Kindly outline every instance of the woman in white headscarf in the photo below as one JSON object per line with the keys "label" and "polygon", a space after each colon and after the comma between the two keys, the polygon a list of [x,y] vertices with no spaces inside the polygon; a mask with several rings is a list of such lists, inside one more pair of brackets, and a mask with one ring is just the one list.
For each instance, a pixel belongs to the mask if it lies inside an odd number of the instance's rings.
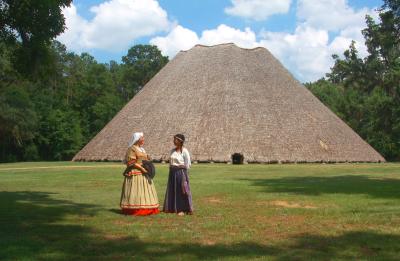
{"label": "woman in white headscarf", "polygon": [[125,178],[123,184],[120,205],[123,213],[127,215],[135,215],[139,216],[155,214],[159,213],[159,204],[157,194],[155,189],[154,182],[145,175],[147,172],[142,165],[142,161],[150,159],[143,147],[144,141],[143,133],[137,132],[132,135],[132,137],[128,145],[128,149],[125,158],[125,160],[127,167],[124,173]]}

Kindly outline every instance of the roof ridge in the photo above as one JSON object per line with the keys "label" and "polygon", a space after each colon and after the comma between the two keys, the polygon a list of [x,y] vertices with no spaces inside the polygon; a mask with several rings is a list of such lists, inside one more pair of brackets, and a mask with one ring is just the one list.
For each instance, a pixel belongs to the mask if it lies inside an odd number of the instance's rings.
{"label": "roof ridge", "polygon": [[210,48],[217,47],[225,45],[232,45],[237,48],[248,51],[253,51],[259,49],[263,49],[268,50],[265,47],[259,46],[253,48],[249,48],[241,47],[232,42],[227,42],[229,43],[222,43],[213,45],[199,44],[194,45],[194,46],[187,50],[182,50],[178,52],[187,52],[195,48],[195,47],[199,47]]}

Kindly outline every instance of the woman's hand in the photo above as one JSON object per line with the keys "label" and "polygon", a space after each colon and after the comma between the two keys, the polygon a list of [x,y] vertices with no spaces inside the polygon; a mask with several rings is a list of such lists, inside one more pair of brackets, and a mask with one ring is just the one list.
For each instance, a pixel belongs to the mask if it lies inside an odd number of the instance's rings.
{"label": "woman's hand", "polygon": [[135,163],[136,170],[137,168],[139,170],[144,174],[148,173],[146,169],[144,168],[143,167],[141,164],[137,163]]}

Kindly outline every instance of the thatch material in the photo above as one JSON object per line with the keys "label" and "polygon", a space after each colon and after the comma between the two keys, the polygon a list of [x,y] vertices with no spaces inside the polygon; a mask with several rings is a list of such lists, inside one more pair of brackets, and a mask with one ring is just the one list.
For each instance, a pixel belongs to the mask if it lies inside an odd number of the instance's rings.
{"label": "thatch material", "polygon": [[147,151],[156,160],[166,160],[172,146],[172,136],[177,133],[184,133],[187,138],[186,145],[191,153],[194,161],[230,162],[232,153],[243,153],[245,162],[381,162],[385,159],[362,139],[348,126],[326,107],[292,76],[265,48],[243,49],[229,43],[210,47],[198,45],[187,51],[181,52],[162,69],[74,158],[75,161],[112,160],[122,160],[132,131],[144,131]]}

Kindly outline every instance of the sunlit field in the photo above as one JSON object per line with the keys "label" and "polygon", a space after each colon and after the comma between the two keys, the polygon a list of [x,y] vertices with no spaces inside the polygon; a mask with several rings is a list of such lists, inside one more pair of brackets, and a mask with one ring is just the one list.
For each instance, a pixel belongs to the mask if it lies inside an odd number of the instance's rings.
{"label": "sunlit field", "polygon": [[[123,178],[122,173],[123,165],[119,163],[87,163],[53,162],[49,163],[34,163],[0,164],[0,259],[11,260],[172,260],[249,260],[316,260],[394,260],[400,258],[400,164],[326,164],[258,165],[197,164],[189,171],[195,210],[194,215],[181,217],[174,214],[160,214],[155,216],[141,217],[124,216],[120,214],[119,201]],[[162,205],[167,182],[168,166],[159,164],[154,182]]]}

